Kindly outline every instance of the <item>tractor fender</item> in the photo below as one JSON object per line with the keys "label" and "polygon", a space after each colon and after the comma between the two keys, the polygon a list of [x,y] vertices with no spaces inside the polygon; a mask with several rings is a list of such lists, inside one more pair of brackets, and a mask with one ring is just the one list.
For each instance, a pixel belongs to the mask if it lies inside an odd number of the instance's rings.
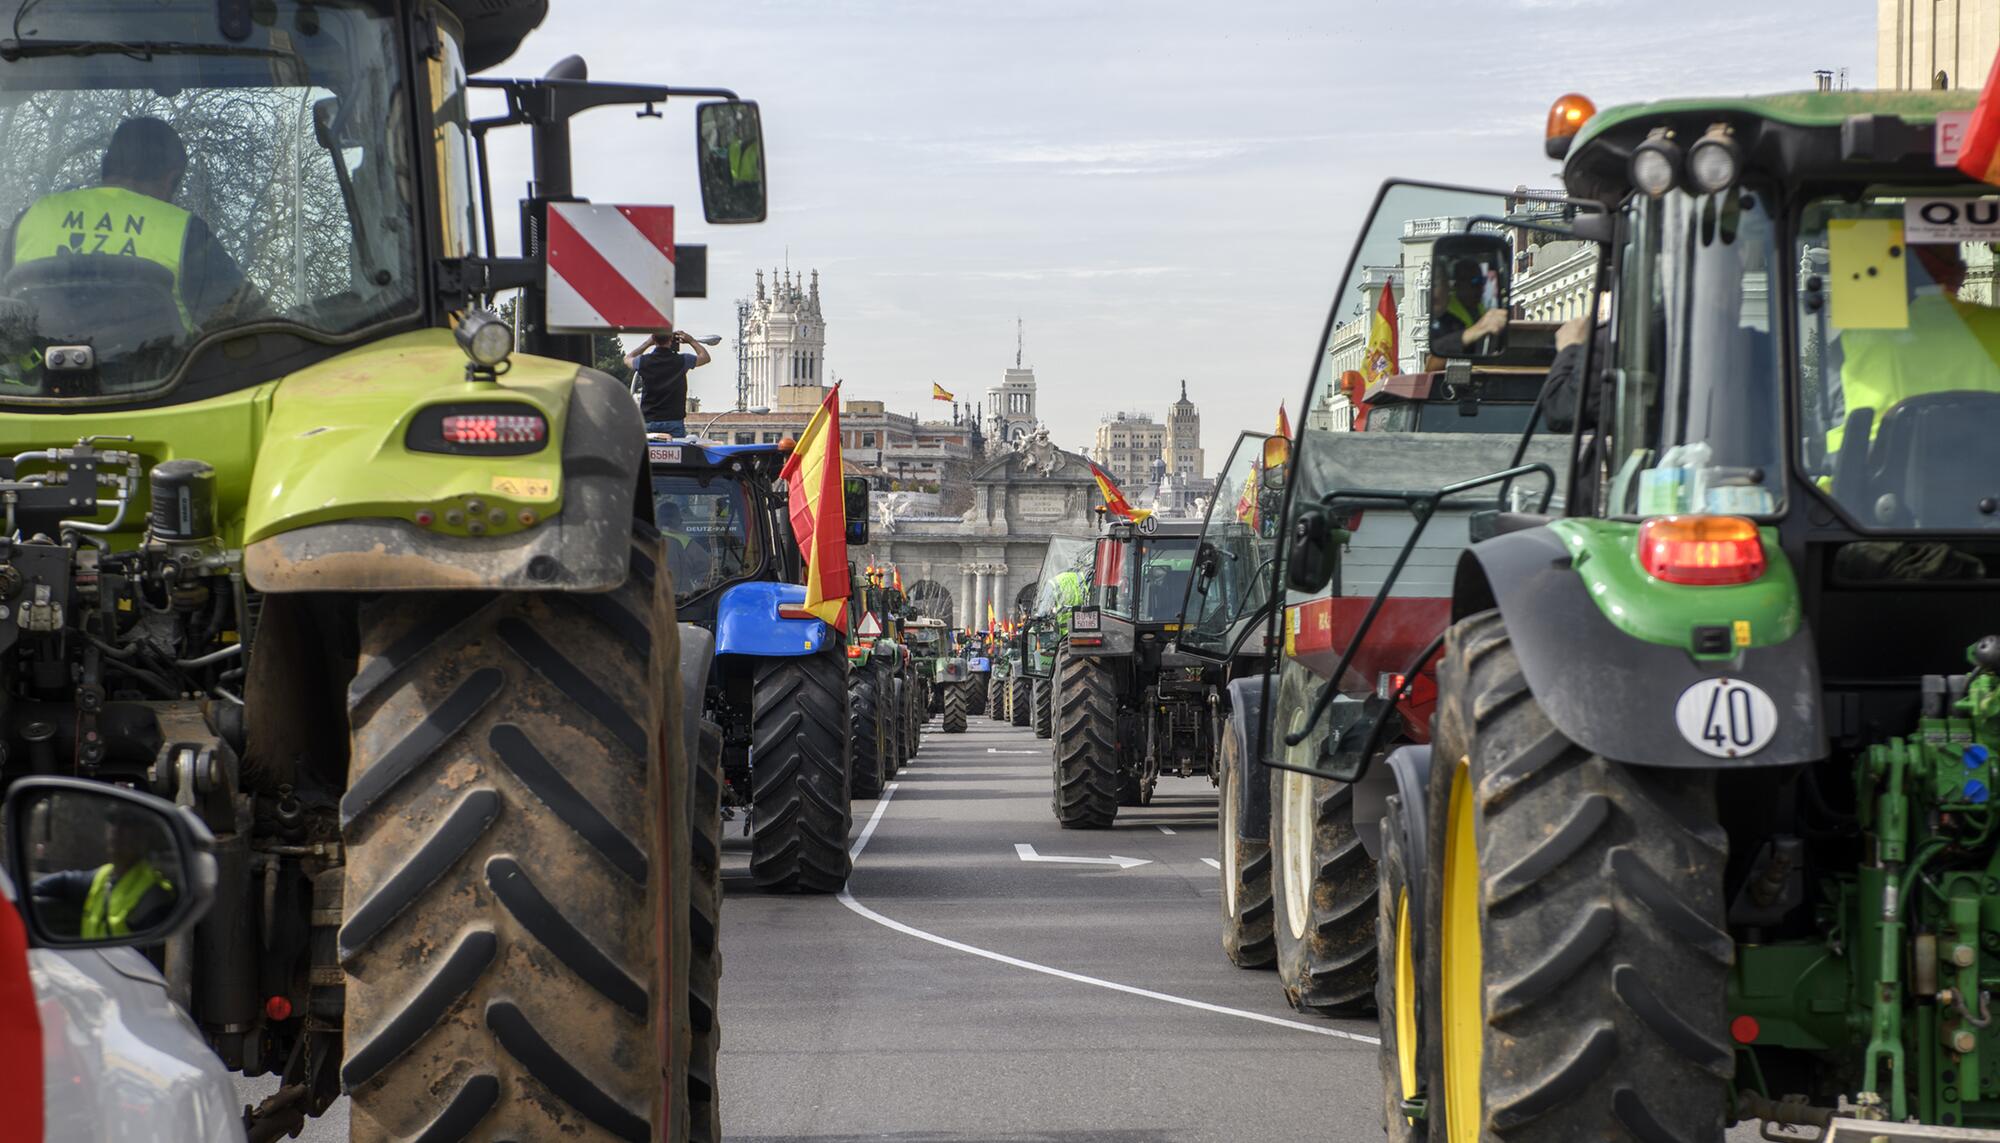
{"label": "tractor fender", "polygon": [[1229,680],[1227,687],[1229,708],[1227,732],[1234,737],[1244,776],[1236,801],[1238,835],[1249,840],[1268,841],[1270,832],[1270,783],[1265,779],[1263,743],[1267,676],[1259,675]]}
{"label": "tractor fender", "polygon": [[[396,454],[397,471],[412,476],[435,475],[436,504],[449,504],[502,487],[509,474],[507,457],[478,458],[476,481],[464,483],[468,457],[411,453],[402,449],[402,434],[414,408],[393,426],[350,424],[327,434],[334,457],[359,457],[351,463],[313,463],[312,448],[294,442],[296,425],[275,421],[258,467],[263,500],[311,504],[313,516],[347,509],[351,515],[288,526],[277,508],[269,534],[254,537],[244,548],[244,571],[250,585],[261,592],[469,590],[596,592],[615,590],[629,574],[631,535],[646,441],[628,391],[606,374],[570,366],[575,372],[562,419],[560,510],[527,528],[493,535],[455,535],[387,514],[380,496],[354,504],[354,483],[344,477],[370,457]],[[428,505],[433,488],[402,495]],[[451,485],[474,491],[444,494]]]}
{"label": "tractor fender", "polygon": [[718,600],[714,654],[766,657],[804,657],[826,649],[830,633],[827,623],[818,619],[794,619],[780,616],[779,606],[803,606],[806,592],[804,585],[770,582],[750,582],[727,587]]}
{"label": "tractor fender", "polygon": [[[1504,534],[1474,545],[1461,556],[1454,583],[1452,621],[1496,606],[1503,617],[1526,682],[1554,726],[1571,741],[1599,755],[1628,764],[1687,769],[1743,768],[1792,765],[1822,758],[1827,754],[1816,652],[1809,626],[1801,624],[1790,638],[1770,646],[1741,648],[1729,659],[1696,660],[1687,647],[1658,644],[1631,637],[1611,623],[1572,567],[1570,552],[1550,529],[1539,528]],[[1676,703],[1691,686],[1710,678],[1727,678],[1751,683],[1769,695],[1777,710],[1777,727],[1767,746],[1743,758],[1721,758],[1702,752],[1684,738],[1675,718]]]}
{"label": "tractor fender", "polygon": [[1424,786],[1430,765],[1431,749],[1429,745],[1406,744],[1395,748],[1368,767],[1354,784],[1351,802],[1352,823],[1369,857],[1380,860],[1383,850],[1380,828],[1392,795],[1399,796],[1403,807],[1415,806],[1419,814],[1414,822],[1392,823],[1392,828],[1402,828],[1405,841],[1422,843],[1424,831],[1421,816]]}
{"label": "tractor fender", "polygon": [[699,739],[706,695],[706,683],[715,653],[715,635],[705,627],[685,622],[678,624],[680,653],[679,672],[683,735],[689,759],[700,758]]}

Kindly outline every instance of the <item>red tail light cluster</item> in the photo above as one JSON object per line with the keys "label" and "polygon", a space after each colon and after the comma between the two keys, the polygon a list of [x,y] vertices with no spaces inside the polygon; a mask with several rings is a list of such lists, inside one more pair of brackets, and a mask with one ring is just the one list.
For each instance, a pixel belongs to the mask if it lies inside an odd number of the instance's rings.
{"label": "red tail light cluster", "polygon": [[1640,526],[1639,551],[1642,566],[1652,577],[1666,582],[1691,585],[1725,585],[1752,582],[1762,575],[1767,564],[1756,525],[1748,519],[1729,516],[1671,516],[1649,519]]}
{"label": "red tail light cluster", "polygon": [[448,443],[466,445],[543,443],[547,439],[548,427],[546,420],[538,414],[516,415],[481,414],[462,414],[443,417],[440,428],[442,439]]}

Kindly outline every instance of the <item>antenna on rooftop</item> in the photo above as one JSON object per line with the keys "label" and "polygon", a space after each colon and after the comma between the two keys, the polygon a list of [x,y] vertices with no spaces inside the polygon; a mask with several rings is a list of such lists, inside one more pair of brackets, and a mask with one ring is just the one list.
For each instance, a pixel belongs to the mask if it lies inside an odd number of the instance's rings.
{"label": "antenna on rooftop", "polygon": [[1017,343],[1016,370],[1023,368],[1023,358],[1024,336],[1022,319],[1017,315]]}

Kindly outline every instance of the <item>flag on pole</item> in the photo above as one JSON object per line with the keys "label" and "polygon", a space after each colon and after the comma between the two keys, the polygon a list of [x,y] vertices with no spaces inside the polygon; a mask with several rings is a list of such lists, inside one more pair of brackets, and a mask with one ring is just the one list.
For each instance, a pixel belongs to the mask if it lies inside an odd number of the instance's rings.
{"label": "flag on pole", "polygon": [[893,578],[893,588],[898,592],[903,592],[903,582],[901,578],[899,566],[893,565],[891,567]]}
{"label": "flag on pole", "polygon": [[1111,477],[1094,462],[1089,462],[1089,467],[1098,485],[1108,511],[1123,518],[1135,521],[1143,521],[1152,514],[1150,510],[1139,510],[1131,507]]}
{"label": "flag on pole", "polygon": [[989,600],[986,604],[986,612],[987,628],[989,635],[996,631],[998,624],[995,608],[993,602]]}
{"label": "flag on pole", "polygon": [[1372,384],[1398,372],[1400,357],[1397,312],[1392,283],[1385,283],[1374,314],[1363,360],[1363,373],[1367,383]]}
{"label": "flag on pole", "polygon": [[1988,183],[2000,183],[2000,55],[1995,60],[1969,120],[1956,163],[1957,168],[1966,175]]}
{"label": "flag on pole", "polygon": [[940,385],[934,382],[932,398],[936,400],[949,402],[955,400],[955,396]]}
{"label": "flag on pole", "polygon": [[845,631],[845,599],[850,595],[838,409],[839,383],[835,384],[807,425],[780,473],[788,488],[790,520],[807,569],[805,608],[838,629]]}
{"label": "flag on pole", "polygon": [[1263,446],[1263,467],[1274,468],[1284,465],[1288,459],[1292,432],[1285,407],[1281,402],[1274,436],[1266,439]]}

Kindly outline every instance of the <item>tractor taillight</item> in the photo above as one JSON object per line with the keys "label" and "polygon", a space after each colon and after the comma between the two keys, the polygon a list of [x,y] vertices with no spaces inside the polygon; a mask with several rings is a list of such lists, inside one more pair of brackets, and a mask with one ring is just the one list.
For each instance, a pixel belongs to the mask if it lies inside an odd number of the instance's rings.
{"label": "tractor taillight", "polygon": [[515,445],[544,442],[547,438],[548,428],[546,420],[539,415],[462,414],[443,417],[440,427],[440,436],[448,443],[460,445]]}
{"label": "tractor taillight", "polygon": [[1723,585],[1753,582],[1764,573],[1766,562],[1758,530],[1752,521],[1734,516],[1666,516],[1645,521],[1639,531],[1639,553],[1642,566],[1652,577],[1666,582],[1691,585]]}

